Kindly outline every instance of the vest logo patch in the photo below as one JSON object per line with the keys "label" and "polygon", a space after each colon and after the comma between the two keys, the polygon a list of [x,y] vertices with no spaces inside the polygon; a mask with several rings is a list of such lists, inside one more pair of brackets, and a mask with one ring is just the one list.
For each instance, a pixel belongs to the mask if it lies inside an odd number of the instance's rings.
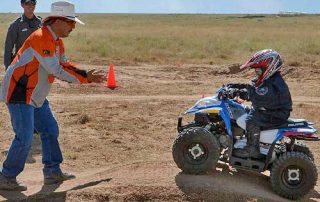
{"label": "vest logo patch", "polygon": [[46,55],[50,55],[50,50],[43,50],[43,54]]}
{"label": "vest logo patch", "polygon": [[261,87],[263,88],[258,88],[256,89],[256,93],[261,96],[266,95],[268,92],[268,87]]}

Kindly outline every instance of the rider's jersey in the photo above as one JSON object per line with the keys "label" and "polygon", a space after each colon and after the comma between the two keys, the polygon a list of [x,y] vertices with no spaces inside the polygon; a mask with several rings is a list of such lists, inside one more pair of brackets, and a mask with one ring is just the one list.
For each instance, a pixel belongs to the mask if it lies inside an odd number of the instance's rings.
{"label": "rider's jersey", "polygon": [[256,110],[271,111],[292,111],[292,101],[290,92],[288,87],[284,80],[279,72],[276,73],[271,77],[269,79],[265,80],[263,84],[257,88],[253,85],[249,85],[248,89],[249,97],[251,101],[253,106]]}

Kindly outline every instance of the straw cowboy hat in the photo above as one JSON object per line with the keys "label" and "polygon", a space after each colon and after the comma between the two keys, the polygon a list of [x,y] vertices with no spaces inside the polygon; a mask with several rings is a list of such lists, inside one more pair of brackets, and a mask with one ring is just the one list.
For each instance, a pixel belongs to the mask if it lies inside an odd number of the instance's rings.
{"label": "straw cowboy hat", "polygon": [[65,18],[71,20],[72,20],[81,24],[84,25],[84,23],[80,20],[79,20],[75,14],[75,7],[72,3],[64,1],[60,1],[52,3],[51,7],[51,11],[50,15],[46,17],[43,21],[44,23],[53,18]]}

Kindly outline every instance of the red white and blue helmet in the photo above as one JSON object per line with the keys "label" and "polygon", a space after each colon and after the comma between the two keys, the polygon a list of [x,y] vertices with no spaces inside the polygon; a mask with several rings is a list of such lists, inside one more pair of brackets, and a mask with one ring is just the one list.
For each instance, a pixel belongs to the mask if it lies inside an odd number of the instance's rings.
{"label": "red white and blue helmet", "polygon": [[283,59],[281,57],[279,53],[271,49],[267,49],[259,51],[252,56],[246,63],[241,66],[240,65],[240,70],[245,70],[249,68],[253,68],[253,69],[257,68],[261,68],[263,71],[262,75],[258,78],[257,78],[255,82],[255,86],[258,87],[267,79],[273,75],[281,69],[283,63]]}

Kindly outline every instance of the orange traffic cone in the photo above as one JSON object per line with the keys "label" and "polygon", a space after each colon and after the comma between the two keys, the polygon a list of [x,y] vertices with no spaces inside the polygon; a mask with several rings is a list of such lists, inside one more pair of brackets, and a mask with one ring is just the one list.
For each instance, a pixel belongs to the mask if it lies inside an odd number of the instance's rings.
{"label": "orange traffic cone", "polygon": [[107,87],[113,90],[117,87],[116,84],[115,74],[114,71],[113,64],[110,64],[108,75],[107,82]]}

